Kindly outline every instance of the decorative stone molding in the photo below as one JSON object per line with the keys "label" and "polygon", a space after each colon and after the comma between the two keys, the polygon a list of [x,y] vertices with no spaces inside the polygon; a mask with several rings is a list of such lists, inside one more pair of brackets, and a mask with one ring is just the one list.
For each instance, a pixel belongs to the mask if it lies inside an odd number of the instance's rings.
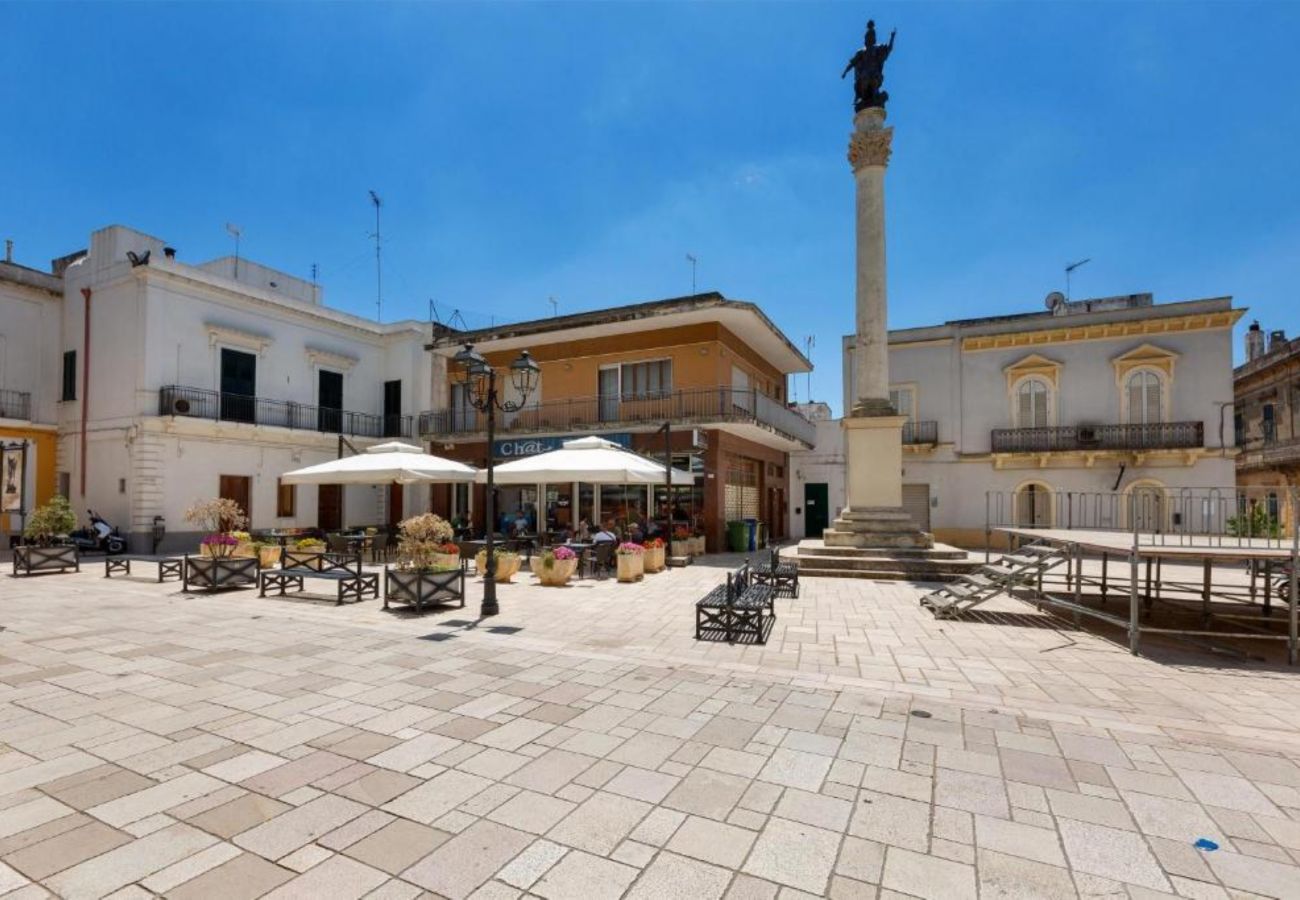
{"label": "decorative stone molding", "polygon": [[848,159],[854,171],[869,166],[887,166],[891,153],[892,127],[853,132],[851,136],[848,151]]}
{"label": "decorative stone molding", "polygon": [[1024,378],[1031,375],[1040,377],[1044,380],[1054,389],[1059,388],[1059,374],[1063,364],[1037,354],[1032,354],[1003,368],[1007,383],[1008,394],[1012,394],[1016,385]]}
{"label": "decorative stone molding", "polygon": [[1244,314],[1245,310],[1236,309],[1216,313],[1191,315],[1051,328],[1040,330],[965,337],[962,341],[961,348],[963,352],[985,351],[1018,347],[1028,347],[1139,336],[1180,333],[1229,328]]}
{"label": "decorative stone molding", "polygon": [[1146,368],[1157,370],[1172,379],[1174,372],[1174,366],[1179,354],[1149,343],[1145,343],[1111,360],[1116,372],[1116,382],[1122,384],[1126,376],[1135,369]]}
{"label": "decorative stone molding", "polygon": [[317,366],[323,366],[328,368],[349,371],[359,362],[358,358],[322,348],[308,346],[306,352],[310,363]]}
{"label": "decorative stone molding", "polygon": [[269,335],[244,331],[239,329],[215,323],[205,323],[205,327],[208,333],[210,346],[215,347],[220,343],[254,350],[259,356],[263,354],[264,350],[274,342],[274,338]]}

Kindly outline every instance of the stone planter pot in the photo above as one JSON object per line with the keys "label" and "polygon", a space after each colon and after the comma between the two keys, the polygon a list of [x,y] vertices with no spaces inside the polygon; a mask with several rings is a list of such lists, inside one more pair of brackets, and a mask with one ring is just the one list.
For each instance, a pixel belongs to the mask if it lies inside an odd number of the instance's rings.
{"label": "stone planter pot", "polygon": [[575,558],[571,559],[555,559],[549,569],[544,566],[541,556],[534,556],[532,563],[532,569],[542,585],[551,586],[564,586],[576,572],[579,560]]}
{"label": "stone planter pot", "polygon": [[259,565],[263,568],[272,568],[279,562],[283,548],[276,546],[261,547],[257,554],[259,561]]}
{"label": "stone planter pot", "polygon": [[692,538],[693,548],[692,556],[703,556],[706,552],[706,539],[702,536],[697,536]]}
{"label": "stone planter pot", "polygon": [[[508,583],[519,570],[521,565],[520,557],[516,554],[505,556],[498,553],[496,559],[496,571],[494,580],[498,583]],[[476,571],[479,576],[485,576],[487,559],[486,550],[482,550],[475,556]]]}
{"label": "stone planter pot", "polygon": [[641,579],[644,574],[644,554],[616,554],[617,566],[617,580],[621,582],[633,582]]}
{"label": "stone planter pot", "polygon": [[400,603],[415,607],[418,612],[423,612],[426,605],[434,605],[458,603],[461,608],[465,607],[464,590],[465,571],[458,563],[454,569],[446,571],[424,570],[400,570],[389,567],[385,569],[385,589],[384,608],[388,610],[390,603]]}
{"label": "stone planter pot", "polygon": [[647,547],[643,555],[643,564],[645,573],[656,573],[662,571],[666,566],[666,551],[665,547]]}
{"label": "stone planter pot", "polygon": [[71,571],[79,571],[79,555],[77,547],[70,545],[44,547],[32,545],[21,545],[14,548],[13,563],[13,575],[24,576],[41,573],[57,573]]}
{"label": "stone planter pot", "polygon": [[187,592],[192,589],[209,590],[250,587],[256,587],[260,570],[259,560],[256,556],[238,557],[208,557],[187,555],[184,560],[182,580],[183,590]]}
{"label": "stone planter pot", "polygon": [[694,546],[693,539],[674,539],[671,543],[671,555],[675,557],[688,557],[694,555],[693,550]]}

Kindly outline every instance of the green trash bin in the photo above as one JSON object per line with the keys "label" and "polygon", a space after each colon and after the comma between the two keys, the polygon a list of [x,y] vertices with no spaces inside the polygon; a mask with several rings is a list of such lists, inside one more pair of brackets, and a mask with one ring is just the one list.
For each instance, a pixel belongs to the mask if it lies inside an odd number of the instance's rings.
{"label": "green trash bin", "polygon": [[727,522],[727,542],[728,550],[732,552],[743,552],[747,549],[748,541],[748,527],[746,522],[741,520]]}

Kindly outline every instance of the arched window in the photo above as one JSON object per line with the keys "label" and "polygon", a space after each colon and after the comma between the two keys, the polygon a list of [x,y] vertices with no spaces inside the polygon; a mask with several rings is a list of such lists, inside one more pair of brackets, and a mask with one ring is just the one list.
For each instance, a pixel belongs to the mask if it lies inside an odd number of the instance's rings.
{"label": "arched window", "polygon": [[1017,386],[1015,399],[1016,407],[1016,426],[1020,428],[1042,428],[1049,426],[1049,409],[1050,387],[1047,382],[1039,378],[1027,378]]}
{"label": "arched window", "polygon": [[1149,370],[1137,370],[1129,375],[1126,381],[1126,388],[1128,412],[1128,422],[1132,424],[1156,424],[1163,421],[1163,382],[1158,374]]}

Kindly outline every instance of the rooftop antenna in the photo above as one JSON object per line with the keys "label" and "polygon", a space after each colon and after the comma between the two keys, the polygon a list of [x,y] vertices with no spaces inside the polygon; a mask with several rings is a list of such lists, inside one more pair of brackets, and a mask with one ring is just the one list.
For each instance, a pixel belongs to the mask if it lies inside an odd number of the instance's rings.
{"label": "rooftop antenna", "polygon": [[1071,276],[1073,271],[1091,261],[1090,257],[1065,266],[1064,270],[1066,279],[1066,292],[1065,292],[1067,303],[1071,297],[1070,289]]}
{"label": "rooftop antenna", "polygon": [[311,265],[312,288],[313,287],[312,295],[313,303],[319,303],[318,284],[318,264],[314,262]]}
{"label": "rooftop antenna", "polygon": [[696,275],[698,259],[690,253],[686,253],[686,259],[691,265],[691,293],[693,296],[696,292]]}
{"label": "rooftop antenna", "polygon": [[377,295],[376,293],[377,321],[382,321],[382,272],[380,254],[381,256],[380,210],[382,203],[381,199],[374,190],[370,190],[369,195],[375,209],[376,227],[373,237],[375,241],[376,271]]}
{"label": "rooftop antenna", "polygon": [[242,234],[242,227],[228,222],[225,226],[226,231],[234,238],[234,279],[238,280],[239,252],[240,241]]}
{"label": "rooftop antenna", "polygon": [[[805,357],[811,361],[812,350],[815,345],[815,335],[807,335],[805,338]],[[811,367],[809,371],[806,375],[806,385],[807,395],[806,402],[812,403],[811,386]]]}
{"label": "rooftop antenna", "polygon": [[552,308],[552,316],[554,317],[558,315],[558,304],[556,300],[553,295],[548,297],[548,301]]}

